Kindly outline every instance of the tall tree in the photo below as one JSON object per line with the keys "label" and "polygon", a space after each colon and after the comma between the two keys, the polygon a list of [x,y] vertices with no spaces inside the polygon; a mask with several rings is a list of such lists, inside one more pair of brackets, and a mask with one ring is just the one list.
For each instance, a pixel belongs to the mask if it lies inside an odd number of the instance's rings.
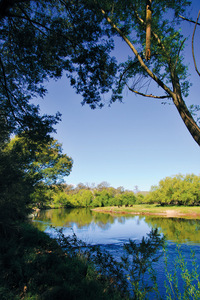
{"label": "tall tree", "polygon": [[[191,2],[187,0],[156,0],[152,1],[140,0],[102,0],[98,1],[94,0],[49,0],[45,1],[1,0],[0,5],[1,10],[0,17],[1,34],[0,89],[2,95],[1,104],[5,117],[15,128],[20,124],[25,127],[31,127],[34,122],[33,114],[38,115],[39,110],[30,103],[31,96],[45,96],[44,82],[50,78],[59,78],[66,72],[71,84],[83,97],[82,104],[87,103],[93,108],[104,106],[106,95],[110,97],[110,103],[121,100],[123,91],[127,86],[130,91],[143,96],[158,99],[165,99],[173,102],[179,114],[193,138],[200,146],[200,129],[198,125],[186,104],[185,99],[189,91],[189,86],[187,68],[184,63],[183,52],[186,38],[180,33],[179,14],[185,15]],[[119,64],[112,56],[112,51],[114,47],[115,36],[121,37],[123,42],[131,49],[133,56]],[[155,95],[142,89],[141,78],[155,82],[164,94]],[[147,28],[147,42],[151,42],[151,54],[149,44],[145,51],[146,30]],[[146,17],[146,9],[148,3],[147,20]]]}

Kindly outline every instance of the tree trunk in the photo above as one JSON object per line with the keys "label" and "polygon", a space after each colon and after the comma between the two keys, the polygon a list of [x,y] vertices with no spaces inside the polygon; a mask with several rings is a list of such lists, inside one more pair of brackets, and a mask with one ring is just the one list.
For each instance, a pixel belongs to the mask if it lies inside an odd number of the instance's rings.
{"label": "tree trunk", "polygon": [[145,56],[146,60],[149,60],[151,56],[151,27],[152,13],[151,6],[152,0],[147,0],[146,5],[146,52]]}
{"label": "tree trunk", "polygon": [[193,138],[197,143],[200,147],[200,129],[194,120],[184,101],[182,97],[181,90],[178,77],[177,77],[175,73],[171,75],[173,87],[173,96],[172,94],[173,101],[183,121]]}

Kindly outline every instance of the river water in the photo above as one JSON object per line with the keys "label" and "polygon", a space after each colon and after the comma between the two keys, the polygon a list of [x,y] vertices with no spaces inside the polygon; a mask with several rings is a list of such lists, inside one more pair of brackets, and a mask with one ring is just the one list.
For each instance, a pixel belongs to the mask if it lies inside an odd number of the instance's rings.
{"label": "river water", "polygon": [[[33,220],[34,225],[41,230],[47,232],[51,237],[56,237],[57,233],[54,228],[58,229],[63,228],[63,233],[67,236],[75,233],[78,238],[91,245],[100,245],[102,250],[108,250],[118,261],[122,255],[124,243],[128,243],[129,239],[134,240],[138,242],[149,233],[151,229],[157,227],[160,233],[165,235],[167,240],[168,270],[173,270],[176,259],[177,251],[177,245],[181,245],[181,252],[190,271],[192,270],[192,264],[191,251],[194,251],[196,259],[198,265],[200,265],[200,219],[165,218],[156,216],[122,215],[113,215],[102,213],[98,213],[89,209],[57,209],[51,210],[39,211]],[[159,290],[164,300],[164,293],[165,295],[164,281],[166,280],[164,259],[160,259],[155,268],[157,275]]]}

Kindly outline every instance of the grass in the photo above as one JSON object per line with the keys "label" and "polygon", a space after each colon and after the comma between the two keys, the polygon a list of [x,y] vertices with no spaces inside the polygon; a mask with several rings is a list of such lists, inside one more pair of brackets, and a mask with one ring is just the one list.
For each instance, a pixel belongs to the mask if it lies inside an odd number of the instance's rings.
{"label": "grass", "polygon": [[116,213],[119,214],[134,214],[153,215],[160,215],[164,217],[196,218],[200,219],[200,206],[195,206],[191,207],[187,206],[161,206],[154,204],[150,205],[146,204],[139,204],[129,207],[122,206],[120,207],[116,206],[108,207],[104,207],[94,208],[93,210],[98,212],[114,214]]}

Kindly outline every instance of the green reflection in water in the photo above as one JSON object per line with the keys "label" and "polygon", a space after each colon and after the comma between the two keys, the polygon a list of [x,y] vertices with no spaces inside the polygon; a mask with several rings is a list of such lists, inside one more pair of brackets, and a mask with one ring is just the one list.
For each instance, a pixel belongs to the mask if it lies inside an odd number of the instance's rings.
{"label": "green reflection in water", "polygon": [[76,223],[77,227],[80,228],[87,226],[89,226],[92,222],[96,224],[103,229],[108,229],[110,225],[114,223],[117,218],[118,222],[123,224],[127,218],[132,218],[132,216],[113,216],[109,214],[104,214],[96,212],[86,208],[82,208],[80,209],[54,209],[39,211],[34,219],[34,225],[39,229],[43,231],[45,230],[47,226],[51,225],[54,227],[70,227],[74,223]]}
{"label": "green reflection in water", "polygon": [[162,233],[166,235],[167,239],[176,242],[187,242],[200,243],[200,220],[198,219],[192,219],[170,218],[166,218],[146,216],[145,220],[149,226],[154,227],[159,227],[162,232]]}
{"label": "green reflection in water", "polygon": [[[136,217],[133,215],[114,215],[96,212],[85,208],[79,209],[54,209],[42,211],[39,211],[37,215],[34,220],[37,222],[32,223],[39,229],[43,231],[49,226],[51,225],[54,227],[71,227],[74,223],[79,228],[87,227],[92,223],[103,229],[107,230],[116,221],[119,223],[123,224],[129,219]],[[158,216],[137,216],[138,222],[143,219],[151,227],[156,227],[160,228],[160,231],[167,236],[167,239],[176,242],[187,242],[200,243],[200,220],[192,219],[169,218],[165,218]]]}

